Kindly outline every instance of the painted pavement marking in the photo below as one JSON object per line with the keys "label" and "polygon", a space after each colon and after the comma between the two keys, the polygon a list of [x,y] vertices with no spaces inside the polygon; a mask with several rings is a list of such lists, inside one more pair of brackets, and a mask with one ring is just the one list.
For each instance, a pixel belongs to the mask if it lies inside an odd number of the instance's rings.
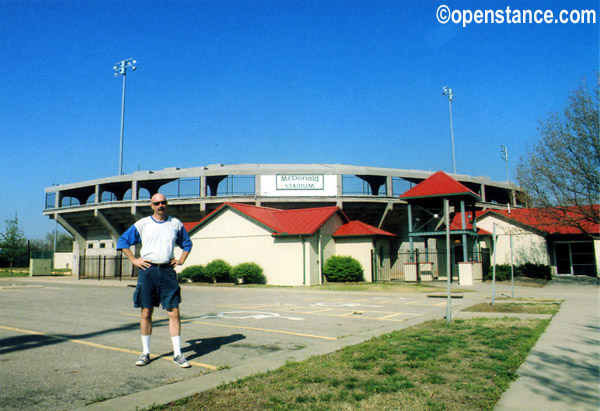
{"label": "painted pavement marking", "polygon": [[[0,329],[3,329],[20,333],[34,335],[46,336],[60,340],[101,349],[125,353],[138,355],[139,351],[104,345],[82,340],[70,338],[58,335],[22,329],[0,325]],[[188,361],[190,364],[212,370],[218,370],[218,367],[211,365],[192,361]],[[169,355],[151,355],[151,359],[161,359],[169,361],[172,361]]]}
{"label": "painted pavement marking", "polygon": [[[292,312],[296,314],[301,314],[323,316],[348,318],[352,317],[373,320],[396,322],[402,322],[408,319],[424,315],[421,313],[408,313],[388,311],[384,311],[369,309],[370,310],[361,309],[362,307],[371,308],[384,307],[379,305],[367,305],[359,303],[352,303],[341,301],[339,302],[324,302],[312,304],[309,306],[305,306],[290,304],[283,305],[278,303],[270,304],[242,304],[222,305],[219,307],[226,307],[250,310],[260,308],[267,308],[272,311],[283,312]],[[394,318],[394,317],[404,316],[406,318]],[[357,308],[361,310],[355,310],[351,308]],[[427,304],[428,307],[433,304]],[[433,305],[440,305],[438,303]]]}
{"label": "painted pavement marking", "polygon": [[[313,338],[327,340],[336,340],[339,338],[334,337],[315,335],[303,333],[293,332],[282,330],[270,329],[264,328],[243,326],[237,325],[232,325],[224,324],[213,322],[207,322],[192,320],[187,320],[182,318],[181,321],[183,323],[187,323],[203,325],[208,325],[216,327],[231,328],[273,333],[288,335]],[[121,315],[132,316],[137,316],[133,314],[123,313]],[[215,318],[215,316],[208,316],[211,318]],[[229,318],[227,317],[216,317],[219,318]],[[206,316],[201,318],[207,318]]]}
{"label": "painted pavement marking", "polygon": [[257,331],[274,333],[313,338],[327,340],[331,340],[333,341],[339,339],[336,337],[332,337],[316,335],[301,333],[270,329],[242,326],[219,324],[211,322],[202,322],[193,320],[195,321],[190,321],[191,323],[205,325],[209,325],[217,327],[223,327],[230,328],[243,329]]}
{"label": "painted pavement marking", "polygon": [[215,315],[211,315],[199,317],[203,319],[210,318],[221,318],[244,319],[255,319],[278,318],[292,320],[297,321],[299,320],[303,322],[304,318],[296,317],[286,317],[279,315],[281,314],[267,312],[257,311],[231,311],[227,312],[222,312]]}

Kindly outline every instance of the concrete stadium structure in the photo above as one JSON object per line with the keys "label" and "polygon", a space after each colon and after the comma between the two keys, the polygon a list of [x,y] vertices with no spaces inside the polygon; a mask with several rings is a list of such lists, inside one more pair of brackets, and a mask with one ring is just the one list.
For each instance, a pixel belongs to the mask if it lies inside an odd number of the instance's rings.
{"label": "concrete stadium structure", "polygon": [[[396,234],[400,243],[407,240],[407,205],[399,195],[432,175],[434,171],[423,171],[334,164],[250,164],[228,165],[219,164],[185,169],[172,168],[156,171],[140,171],[129,174],[45,188],[46,201],[43,213],[63,226],[74,238],[73,274],[79,276],[81,256],[117,256],[115,247],[118,237],[138,219],[150,214],[149,199],[154,193],[163,192],[169,200],[169,214],[185,222],[198,221],[226,201],[285,209],[330,206],[339,206],[351,220],[358,220]],[[452,177],[479,195],[481,199],[476,205],[477,209],[503,209],[509,205],[518,206],[518,188],[507,182],[494,182],[486,178],[451,173]]]}

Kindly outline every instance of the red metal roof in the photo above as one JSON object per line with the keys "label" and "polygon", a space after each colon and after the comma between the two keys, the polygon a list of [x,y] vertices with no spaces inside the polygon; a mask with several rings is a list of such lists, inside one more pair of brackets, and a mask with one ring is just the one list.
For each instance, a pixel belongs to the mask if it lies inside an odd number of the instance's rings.
{"label": "red metal roof", "polygon": [[335,232],[334,236],[338,237],[343,236],[391,236],[395,237],[395,234],[386,231],[370,225],[360,221],[350,221],[342,226]]}
{"label": "red metal roof", "polygon": [[273,230],[273,235],[309,235],[313,234],[330,218],[338,212],[344,222],[349,221],[340,208],[335,206],[314,208],[285,210],[235,203],[224,203],[219,207],[199,222],[187,224],[193,224],[193,229],[211,218],[225,208],[231,208],[251,218]]}
{"label": "red metal roof", "polygon": [[[457,211],[454,215],[450,223],[450,230],[455,231],[462,230],[462,213]],[[465,221],[466,229],[473,230],[472,217],[472,212],[467,212],[465,217]],[[491,235],[492,233],[484,229],[477,227],[477,235]],[[479,212],[475,214],[479,217]]]}
{"label": "red metal roof", "polygon": [[184,227],[188,233],[200,222],[197,221],[195,222],[183,222]]}
{"label": "red metal roof", "polygon": [[400,198],[405,199],[452,196],[463,195],[475,197],[476,199],[480,199],[480,196],[447,174],[442,171],[439,171],[434,174],[401,195]]}
{"label": "red metal roof", "polygon": [[[579,219],[579,222],[585,231],[589,233],[596,234],[600,233],[600,225],[589,221],[583,221],[577,212],[575,207],[571,211],[567,211],[567,216],[560,219],[557,216],[546,209],[534,208],[521,208],[513,209],[509,212],[508,210],[488,210],[480,214],[482,215],[490,213],[496,213],[508,219],[511,219],[549,234],[584,234],[584,231],[572,225],[568,224],[567,219]],[[598,214],[600,206],[597,204],[592,206]]]}

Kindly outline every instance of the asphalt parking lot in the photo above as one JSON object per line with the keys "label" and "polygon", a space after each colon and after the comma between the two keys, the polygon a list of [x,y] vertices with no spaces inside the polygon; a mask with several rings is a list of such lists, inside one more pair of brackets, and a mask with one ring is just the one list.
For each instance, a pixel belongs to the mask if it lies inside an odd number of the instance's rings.
{"label": "asphalt parking lot", "polygon": [[[128,397],[161,387],[173,387],[186,381],[198,381],[200,377],[219,381],[222,373],[224,380],[250,372],[259,365],[272,364],[274,368],[279,364],[334,350],[344,345],[357,343],[376,335],[408,326],[426,319],[443,317],[446,307],[446,299],[429,298],[423,294],[406,294],[317,291],[308,289],[183,286],[182,312],[182,350],[192,365],[191,369],[181,369],[171,362],[172,352],[166,313],[161,309],[155,310],[151,349],[154,360],[144,368],[133,365],[141,350],[139,331],[139,311],[132,306],[133,289],[125,282],[39,280],[26,278],[0,280],[0,403],[5,410],[61,410],[78,408],[88,405],[100,407],[109,399]],[[464,299],[453,300],[454,307],[470,303],[467,294]]]}

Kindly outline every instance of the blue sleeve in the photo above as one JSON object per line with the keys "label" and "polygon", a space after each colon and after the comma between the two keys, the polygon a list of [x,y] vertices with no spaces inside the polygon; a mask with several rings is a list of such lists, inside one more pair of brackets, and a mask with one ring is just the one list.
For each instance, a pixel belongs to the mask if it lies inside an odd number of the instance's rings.
{"label": "blue sleeve", "polygon": [[191,251],[192,246],[192,242],[187,232],[183,226],[182,226],[178,232],[176,242],[177,245],[185,251]]}
{"label": "blue sleeve", "polygon": [[122,234],[117,243],[117,250],[125,249],[129,248],[134,245],[141,243],[141,238],[139,233],[134,224],[129,229]]}

